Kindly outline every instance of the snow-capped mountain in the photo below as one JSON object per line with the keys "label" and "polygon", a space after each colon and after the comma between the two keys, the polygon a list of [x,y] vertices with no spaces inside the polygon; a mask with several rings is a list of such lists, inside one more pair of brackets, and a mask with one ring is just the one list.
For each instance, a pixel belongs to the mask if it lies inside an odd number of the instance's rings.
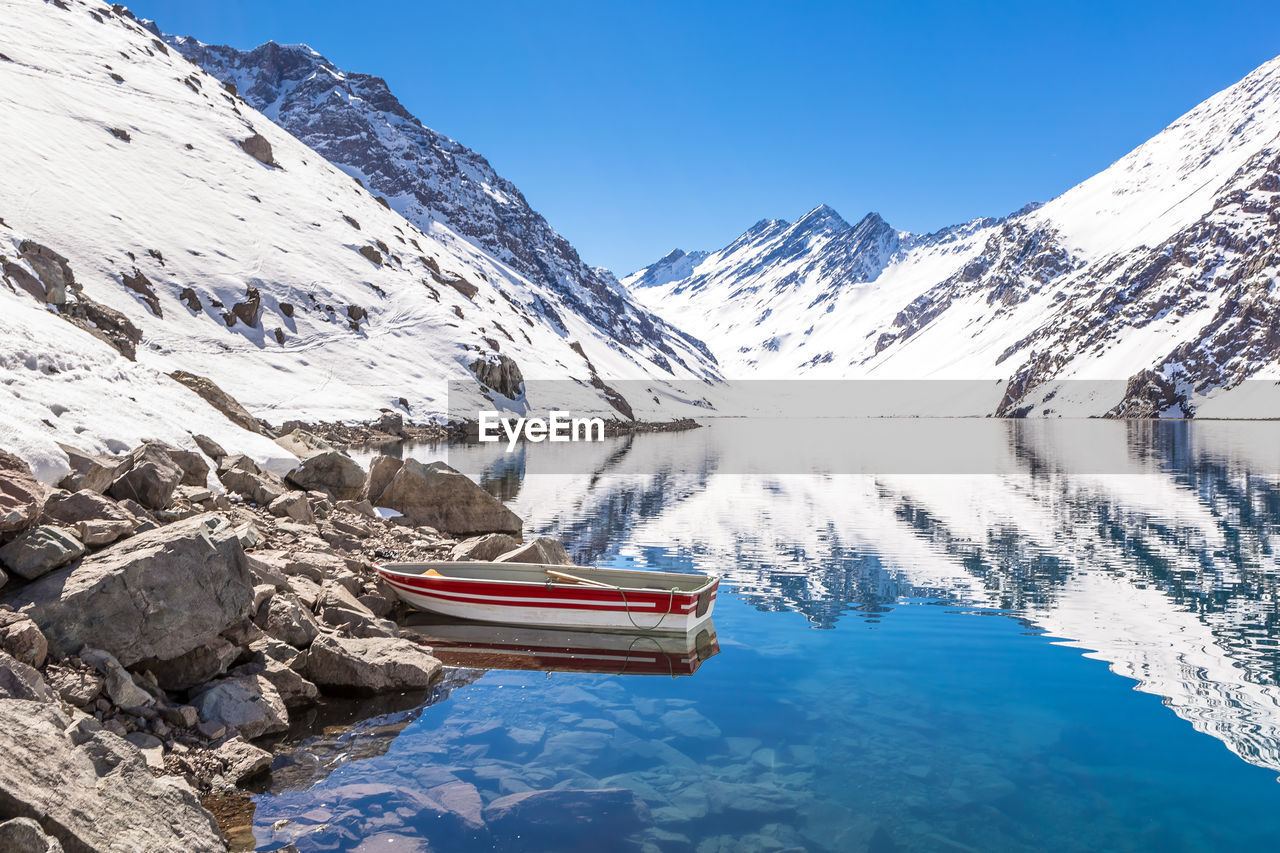
{"label": "snow-capped mountain", "polygon": [[[794,223],[762,221],[719,252],[676,253],[624,279],[647,305],[680,317],[685,328],[709,343],[728,377],[991,379],[1009,382],[998,414],[1057,413],[1129,415],[1277,415],[1275,395],[1259,400],[1259,383],[1240,384],[1246,379],[1280,377],[1280,297],[1277,293],[1277,233],[1280,228],[1280,62],[1277,58],[1203,103],[1103,172],[1043,205],[1031,205],[1005,218],[977,220],[924,236],[893,230],[873,213],[852,227],[823,205]],[[1085,393],[1064,380],[1111,380]]]}
{"label": "snow-capped mountain", "polygon": [[[437,220],[416,226],[166,44],[125,10],[91,0],[3,0],[0,4],[0,149],[3,153],[3,189],[0,193],[0,445],[17,450],[52,480],[67,463],[58,441],[92,453],[120,449],[151,437],[191,445],[190,432],[203,432],[237,450],[271,452],[270,442],[232,424],[167,375],[180,370],[210,379],[261,419],[370,420],[386,407],[424,421],[447,411],[449,379],[468,383],[477,406],[496,393],[518,396],[521,378],[575,380],[557,385],[582,394],[572,405],[613,412],[605,379],[655,379],[653,393],[632,402],[637,416],[665,419],[680,414],[660,380],[714,377],[714,366],[693,343],[651,320],[652,338],[643,338],[643,314],[617,313],[618,332],[578,309],[589,302],[568,282],[562,292],[536,281]],[[527,400],[529,406],[565,405],[571,401]]]}
{"label": "snow-capped mountain", "polygon": [[539,299],[532,309],[555,325],[564,311],[572,312],[592,323],[602,341],[611,341],[619,351],[651,361],[659,371],[669,372],[675,365],[697,375],[713,375],[706,347],[637,305],[609,270],[584,264],[575,249],[531,208],[518,188],[497,174],[482,155],[429,128],[404,108],[380,77],[341,70],[310,47],[269,42],[249,51],[203,44],[193,38],[165,36],[169,45],[234,89],[254,107],[378,195],[411,222],[425,229],[441,222],[527,279]]}

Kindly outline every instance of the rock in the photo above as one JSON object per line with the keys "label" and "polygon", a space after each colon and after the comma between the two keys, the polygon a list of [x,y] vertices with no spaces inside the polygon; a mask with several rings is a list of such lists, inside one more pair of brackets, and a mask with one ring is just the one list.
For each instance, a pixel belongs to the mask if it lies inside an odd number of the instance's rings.
{"label": "rock", "polygon": [[280,478],[273,474],[262,472],[255,473],[241,468],[234,468],[222,473],[219,478],[225,488],[234,493],[239,494],[262,506],[268,506],[287,492],[288,488]]}
{"label": "rock", "polygon": [[376,593],[366,593],[357,596],[357,600],[378,618],[383,619],[389,615],[394,607],[395,601],[389,597]]}
{"label": "rock", "polygon": [[198,713],[194,707],[189,705],[181,705],[179,706],[167,706],[160,709],[160,715],[166,722],[173,726],[183,728],[193,728],[199,724]]}
{"label": "rock", "polygon": [[303,461],[301,465],[286,476],[287,481],[305,490],[319,489],[329,492],[336,500],[354,500],[360,498],[365,487],[366,473],[354,460],[339,451],[331,450],[314,454]]}
{"label": "rock", "polygon": [[275,168],[279,166],[274,160],[272,149],[268,140],[260,134],[256,133],[239,142],[240,147],[248,154],[265,165]]}
{"label": "rock", "polygon": [[219,739],[225,736],[227,728],[224,724],[214,721],[200,721],[195,726],[196,731],[205,738],[211,741]]}
{"label": "rock", "polygon": [[255,585],[253,591],[253,601],[251,607],[251,611],[256,614],[260,609],[264,603],[274,596],[277,590],[276,585],[264,583]]}
{"label": "rock", "polygon": [[328,442],[301,428],[297,428],[275,439],[276,443],[300,459],[304,460],[319,453],[337,451],[336,447]]}
{"label": "rock", "polygon": [[335,581],[329,581],[324,584],[319,604],[319,615],[322,622],[333,628],[343,628],[356,637],[393,637],[398,635],[398,630],[394,623],[377,617],[366,607],[345,587]]}
{"label": "rock", "polygon": [[215,752],[215,756],[222,761],[224,766],[223,775],[233,783],[237,784],[269,769],[272,761],[272,754],[247,742],[242,737],[234,737],[223,743]]}
{"label": "rock", "polygon": [[126,521],[90,520],[75,523],[75,532],[86,547],[99,547],[110,544],[128,535],[134,531],[135,527],[134,523]]}
{"label": "rock", "polygon": [[570,789],[528,791],[500,797],[485,807],[483,815],[500,849],[521,850],[570,850],[599,848],[606,839],[624,838],[650,823],[649,809],[632,791],[625,788],[604,788],[588,790]]}
{"label": "rock", "polygon": [[380,500],[382,494],[403,465],[403,459],[386,455],[378,455],[370,464],[369,477],[366,490],[367,499],[375,504]]}
{"label": "rock", "polygon": [[138,749],[142,754],[149,768],[156,770],[164,770],[163,742],[155,736],[141,731],[134,731],[124,735],[124,739]]}
{"label": "rock", "polygon": [[45,671],[46,680],[52,690],[58,694],[63,700],[77,707],[86,708],[100,695],[104,687],[104,680],[96,671],[51,665]]}
{"label": "rock", "polygon": [[[292,657],[282,655],[282,660],[259,651],[255,653],[256,660],[236,668],[233,672],[234,676],[259,675],[271,682],[279,694],[286,708],[291,709],[308,706],[315,703],[319,696],[319,691],[316,685],[305,678],[290,666],[296,662],[299,652],[291,647],[270,638],[265,638],[265,642],[274,643],[284,649],[288,649]],[[273,654],[281,654],[278,649],[273,649]]]}
{"label": "rock", "polygon": [[353,517],[344,517],[340,514],[335,514],[331,519],[332,526],[340,533],[362,539],[369,538],[379,531],[371,523],[358,520]]}
{"label": "rock", "polygon": [[236,730],[244,737],[251,740],[265,734],[288,730],[288,713],[278,692],[272,683],[261,676],[243,676],[215,681],[191,700],[201,719]]}
{"label": "rock", "polygon": [[457,544],[451,551],[450,559],[456,561],[472,560],[479,561],[493,561],[501,555],[514,551],[520,547],[519,541],[506,533],[492,533],[467,539]]}
{"label": "rock", "polygon": [[58,840],[46,834],[38,822],[30,818],[14,818],[0,823],[0,849],[10,853],[64,853],[64,849]]}
{"label": "rock", "polygon": [[168,375],[173,379],[193,391],[210,405],[238,426],[249,431],[262,435],[267,434],[262,424],[229,395],[210,379],[183,371],[176,371]]}
{"label": "rock", "polygon": [[13,454],[0,450],[0,534],[24,529],[34,523],[40,514],[46,490],[35,479],[26,463]]}
{"label": "rock", "polygon": [[289,582],[284,572],[284,566],[287,562],[283,552],[259,551],[252,554],[246,554],[246,562],[255,584],[269,584],[277,588],[282,588],[287,586]]}
{"label": "rock", "polygon": [[243,549],[250,549],[258,547],[264,541],[264,537],[260,529],[254,522],[250,521],[238,526],[234,529],[234,533],[237,540]]}
{"label": "rock", "polygon": [[261,474],[262,470],[250,457],[240,454],[225,456],[220,463],[218,469],[219,476],[226,472],[236,470],[242,470],[254,474]]}
{"label": "rock", "polygon": [[136,524],[136,518],[119,504],[97,492],[89,489],[82,489],[73,493],[60,490],[50,494],[46,500],[42,517],[49,521],[70,526],[82,521],[95,520],[120,521]]}
{"label": "rock", "polygon": [[356,693],[371,693],[426,688],[439,676],[442,664],[424,648],[408,640],[383,638],[339,638],[323,634],[312,643],[307,653],[306,672],[309,679],[321,687]]}
{"label": "rock", "polygon": [[0,699],[17,699],[44,702],[54,701],[56,695],[45,682],[38,671],[33,667],[21,662],[6,654],[0,652]]}
{"label": "rock", "polygon": [[351,514],[363,516],[374,519],[380,518],[377,512],[370,500],[351,501],[351,500],[340,501],[335,505],[335,509]]}
{"label": "rock", "polygon": [[8,815],[34,819],[68,851],[94,851],[168,853],[220,853],[226,849],[211,815],[202,808],[193,790],[154,777],[136,748],[105,730],[89,717],[75,724],[54,705],[13,701],[0,703],[0,798]]}
{"label": "rock", "polygon": [[55,571],[10,595],[7,602],[34,620],[49,641],[51,651],[59,655],[73,654],[86,644],[109,651],[126,666],[151,658],[169,661],[211,641],[232,624],[247,615],[252,599],[252,587],[243,552],[232,526],[222,517],[213,513],[200,515],[131,538],[83,559],[78,566]]}
{"label": "rock", "polygon": [[500,562],[510,562],[569,566],[574,564],[563,545],[559,540],[549,537],[541,537],[516,549],[502,554],[495,559]]}
{"label": "rock", "polygon": [[0,605],[0,649],[26,665],[39,668],[45,664],[49,645],[44,635],[30,618]]}
{"label": "rock", "polygon": [[66,302],[66,290],[76,288],[75,277],[67,259],[48,247],[30,240],[24,240],[19,244],[18,251],[21,257],[28,262],[46,291],[45,301],[50,304],[61,305]]}
{"label": "rock", "polygon": [[277,517],[287,517],[302,523],[314,523],[314,517],[306,494],[298,492],[288,492],[271,502],[268,507],[269,511]]}
{"label": "rock", "polygon": [[132,451],[115,470],[108,494],[118,499],[133,499],[149,509],[158,510],[168,508],[174,492],[183,479],[184,473],[163,445],[149,441]]}
{"label": "rock", "polygon": [[58,445],[67,454],[72,471],[60,484],[62,488],[75,492],[82,489],[101,494],[109,487],[113,473],[118,464],[118,460],[90,455],[63,444]]}
{"label": "rock", "polygon": [[293,576],[300,575],[319,583],[348,569],[346,560],[334,554],[320,551],[300,551],[284,564],[284,570],[287,575]]}
{"label": "rock", "polygon": [[0,562],[8,572],[28,580],[34,580],[79,558],[86,552],[84,546],[74,532],[65,528],[49,525],[41,525],[25,532],[12,541],[0,548]]}
{"label": "rock", "polygon": [[310,609],[303,605],[295,593],[283,593],[275,596],[269,600],[259,612],[255,623],[268,635],[300,649],[309,647],[322,630]]}
{"label": "rock", "polygon": [[403,513],[415,525],[428,525],[446,533],[459,536],[470,536],[494,532],[508,533],[520,537],[522,521],[494,497],[463,475],[442,462],[425,465],[412,459],[405,462],[380,497],[379,503]]}
{"label": "rock", "polygon": [[485,358],[478,358],[468,366],[480,383],[510,399],[518,399],[524,392],[524,380],[518,364],[508,356],[491,354]]}
{"label": "rock", "polygon": [[220,464],[221,460],[228,455],[224,448],[218,443],[210,437],[200,434],[195,434],[192,437],[196,444],[203,453],[215,462],[215,465]]}
{"label": "rock", "polygon": [[181,485],[202,487],[206,485],[211,470],[208,462],[202,454],[194,451],[172,448],[167,448],[169,455],[182,471]]}
{"label": "rock", "polygon": [[165,690],[178,691],[186,690],[206,682],[222,674],[234,662],[240,650],[224,638],[220,636],[178,657],[167,660],[144,660],[134,666],[139,671],[148,671],[155,677],[159,686]]}
{"label": "rock", "polygon": [[155,697],[138,686],[129,673],[114,656],[103,650],[86,647],[79,652],[80,659],[94,668],[105,677],[103,689],[113,704],[125,709],[143,708],[155,704]]}

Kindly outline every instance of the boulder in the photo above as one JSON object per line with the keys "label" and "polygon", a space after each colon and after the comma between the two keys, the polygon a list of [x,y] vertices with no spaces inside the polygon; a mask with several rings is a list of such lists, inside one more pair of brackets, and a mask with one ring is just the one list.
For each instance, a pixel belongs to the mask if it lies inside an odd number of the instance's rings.
{"label": "boulder", "polygon": [[296,428],[275,439],[277,444],[300,459],[304,460],[319,453],[337,451],[336,447],[328,442],[301,428]]}
{"label": "boulder", "polygon": [[337,500],[356,500],[362,496],[367,476],[364,470],[351,458],[336,450],[318,452],[306,458],[300,466],[287,474],[285,480],[305,490],[318,489],[328,492]]}
{"label": "boulder", "polygon": [[239,142],[242,149],[248,154],[263,164],[274,168],[278,165],[274,160],[273,152],[269,142],[262,134],[256,133]]}
{"label": "boulder", "polygon": [[222,725],[235,730],[244,737],[251,740],[260,736],[287,730],[289,723],[288,713],[279,693],[271,682],[261,676],[250,675],[219,680],[192,698],[191,702],[202,720]]}
{"label": "boulder", "polygon": [[232,422],[244,429],[262,435],[266,433],[261,423],[255,418],[234,399],[209,378],[180,371],[175,371],[168,376],[193,391]]}
{"label": "boulder", "polygon": [[648,808],[631,789],[624,788],[568,789],[526,791],[497,798],[484,808],[483,815],[500,850],[570,850],[605,849],[649,824],[651,820]]}
{"label": "boulder", "polygon": [[58,840],[46,834],[38,822],[30,818],[13,818],[0,823],[0,849],[10,853],[64,853],[64,849]]}
{"label": "boulder", "polygon": [[144,660],[135,665],[135,670],[151,672],[162,689],[176,691],[186,690],[204,683],[223,673],[239,655],[239,649],[223,637],[216,637],[208,643],[198,647],[176,658],[165,660]]}
{"label": "boulder", "polygon": [[307,653],[306,674],[310,680],[323,688],[364,694],[427,688],[439,675],[443,665],[423,647],[406,639],[376,638],[340,638],[323,634],[312,643]]}
{"label": "boulder", "polygon": [[137,685],[129,673],[114,656],[103,650],[86,647],[79,652],[80,660],[96,669],[104,678],[103,689],[113,704],[125,709],[138,709],[150,706],[155,704],[155,697]]}
{"label": "boulder", "polygon": [[171,458],[183,472],[181,485],[194,486],[206,486],[211,469],[208,462],[202,454],[198,452],[170,447],[166,448]]}
{"label": "boulder", "polygon": [[119,504],[96,491],[88,489],[82,489],[75,492],[60,490],[51,493],[46,499],[42,518],[50,522],[71,526],[78,522],[92,520],[124,521],[136,524],[136,518]]}
{"label": "boulder", "polygon": [[170,454],[165,446],[155,442],[148,442],[133,450],[117,467],[108,490],[109,495],[118,499],[133,499],[149,509],[158,510],[168,508],[174,492],[184,477],[184,472]]}
{"label": "boulder", "polygon": [[87,717],[75,724],[55,705],[23,701],[0,702],[0,798],[6,815],[34,819],[70,853],[81,851],[171,853],[220,853],[226,849],[212,816],[202,808],[195,793],[188,786],[154,777],[137,749]]}
{"label": "boulder", "polygon": [[45,682],[37,669],[13,658],[7,654],[0,652],[0,699],[16,699],[46,702],[54,701],[56,694]]}
{"label": "boulder", "polygon": [[85,547],[72,530],[51,525],[42,525],[24,532],[12,541],[0,548],[0,562],[9,573],[33,581],[80,558],[85,552]]}
{"label": "boulder", "polygon": [[[289,666],[299,653],[283,643],[278,644],[289,649],[295,657],[287,663],[264,654],[261,659],[238,667],[233,672],[234,676],[253,675],[260,675],[271,683],[277,690],[286,708],[291,709],[313,705],[319,697],[319,691],[316,685]],[[267,638],[268,642],[279,642]]]}
{"label": "boulder", "polygon": [[370,464],[369,477],[366,490],[366,496],[372,503],[377,504],[386,488],[404,464],[404,460],[399,458],[386,455],[378,455]]}
{"label": "boulder", "polygon": [[79,708],[86,708],[98,698],[105,686],[105,680],[94,670],[87,668],[77,668],[50,664],[45,671],[46,682],[63,700]]}
{"label": "boulder", "polygon": [[134,532],[135,526],[133,522],[125,521],[97,520],[75,522],[74,529],[77,536],[86,547],[99,547],[110,544]]}
{"label": "boulder", "polygon": [[234,530],[225,518],[209,512],[133,537],[83,559],[74,569],[68,567],[49,574],[9,596],[8,603],[30,617],[43,632],[57,655],[71,655],[86,645],[107,650],[127,666],[148,658],[171,660],[211,641],[230,625],[247,615],[254,594],[244,555]]}
{"label": "boulder", "polygon": [[265,472],[254,472],[238,467],[223,472],[219,478],[225,488],[263,506],[268,506],[287,492],[288,488],[276,475]]}
{"label": "boulder", "polygon": [[390,435],[400,437],[404,437],[404,419],[402,414],[391,410],[383,409],[380,413],[378,420],[373,424],[373,428]]}
{"label": "boulder", "polygon": [[233,737],[222,744],[215,752],[215,757],[223,762],[223,775],[234,784],[238,784],[269,769],[272,762],[272,754],[249,743],[240,737]]}
{"label": "boulder", "polygon": [[13,454],[0,450],[0,536],[6,533],[24,529],[34,523],[40,514],[45,494],[45,490],[34,477],[26,463]]}
{"label": "boulder", "polygon": [[220,464],[221,460],[228,455],[225,449],[217,442],[213,439],[202,434],[194,434],[192,437],[198,448],[216,464]]}
{"label": "boulder", "polygon": [[309,499],[305,493],[290,491],[277,498],[268,505],[269,512],[278,517],[286,517],[302,523],[314,523],[314,516],[311,509]]}
{"label": "boulder", "polygon": [[29,617],[4,606],[0,606],[0,649],[29,666],[40,667],[45,663],[48,650],[47,640],[39,629]]}
{"label": "boulder", "polygon": [[440,531],[457,536],[470,536],[495,532],[507,533],[519,538],[522,528],[521,519],[487,492],[463,475],[442,462],[426,465],[411,459],[405,462],[380,497],[379,503],[402,513],[415,525],[428,525]]}
{"label": "boulder", "polygon": [[341,628],[357,637],[391,637],[399,635],[395,623],[378,617],[355,597],[349,589],[334,581],[327,581],[323,586],[320,600],[318,604],[320,621],[333,628]]}
{"label": "boulder", "polygon": [[371,502],[367,499],[363,499],[356,501],[347,500],[337,502],[334,508],[351,515],[363,516],[372,519],[378,519],[380,516]]}
{"label": "boulder", "polygon": [[495,559],[499,562],[507,562],[558,565],[574,565],[573,561],[560,541],[550,537],[540,537],[513,550],[503,553]]}
{"label": "boulder", "polygon": [[310,609],[303,605],[298,596],[292,593],[283,593],[274,596],[264,604],[254,622],[269,636],[273,637],[299,649],[309,647],[322,630]]}
{"label": "boulder", "polygon": [[493,561],[501,555],[514,551],[520,547],[519,541],[506,533],[492,533],[467,539],[457,544],[451,551],[450,559],[456,561],[472,560],[477,561]]}
{"label": "boulder", "polygon": [[73,492],[83,489],[98,493],[104,492],[110,485],[114,471],[118,464],[118,460],[107,457],[93,456],[66,445],[59,444],[60,448],[67,454],[72,472],[58,485]]}

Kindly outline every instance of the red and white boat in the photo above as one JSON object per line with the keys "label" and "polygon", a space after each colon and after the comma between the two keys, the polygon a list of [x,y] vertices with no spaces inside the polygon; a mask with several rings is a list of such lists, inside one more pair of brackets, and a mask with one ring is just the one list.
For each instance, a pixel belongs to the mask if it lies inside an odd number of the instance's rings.
{"label": "red and white boat", "polygon": [[431,646],[432,654],[448,666],[482,669],[599,673],[630,675],[691,676],[703,663],[720,652],[713,623],[709,620],[700,623],[695,632],[683,635],[608,631],[590,631],[524,626],[499,625],[455,620],[433,614],[421,613],[401,622],[401,631],[410,632]]}
{"label": "red and white boat", "polygon": [[656,572],[594,567],[471,561],[465,562],[382,563],[372,566],[406,603],[418,609],[464,619],[496,623],[649,633],[689,634],[703,621],[711,618],[719,580],[704,574]]}

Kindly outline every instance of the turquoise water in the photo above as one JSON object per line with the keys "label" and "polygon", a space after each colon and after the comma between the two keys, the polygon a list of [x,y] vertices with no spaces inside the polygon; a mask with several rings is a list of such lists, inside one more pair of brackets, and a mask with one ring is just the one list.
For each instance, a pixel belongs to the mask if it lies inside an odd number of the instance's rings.
{"label": "turquoise water", "polygon": [[[1279,570],[1273,545],[1280,498],[1266,464],[1183,429],[1137,442],[1121,433],[1136,467],[1105,476],[1056,475],[1042,453],[1026,475],[927,477],[717,474],[712,458],[692,467],[676,439],[654,436],[648,465],[622,472],[616,445],[593,478],[530,474],[528,460],[482,459],[475,466],[534,529],[562,536],[581,560],[656,568],[713,571],[725,578],[713,623],[720,651],[685,677],[458,669],[435,694],[303,742],[295,754],[278,758],[274,787],[256,799],[255,831],[261,850],[294,843],[299,850],[866,850],[1163,851],[1272,850],[1280,833]],[[497,817],[491,803],[518,792],[560,789],[550,830],[546,811]],[[622,789],[639,804],[593,801],[578,791]]]}

